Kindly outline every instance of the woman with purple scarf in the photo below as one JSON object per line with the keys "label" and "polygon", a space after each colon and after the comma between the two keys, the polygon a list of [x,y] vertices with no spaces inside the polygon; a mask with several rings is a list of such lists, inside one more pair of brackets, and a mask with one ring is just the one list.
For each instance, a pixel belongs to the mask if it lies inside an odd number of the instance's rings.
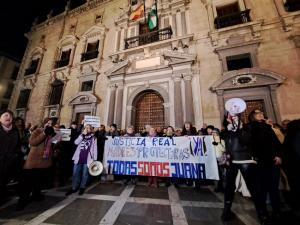
{"label": "woman with purple scarf", "polygon": [[70,189],[67,193],[66,191],[66,196],[70,195],[76,192],[79,188],[79,195],[83,194],[85,190],[89,175],[88,168],[91,163],[95,160],[97,160],[97,140],[94,135],[93,133],[93,129],[91,125],[86,125],[82,134],[75,140],[75,144],[77,145],[77,148],[74,154],[72,159],[74,162],[73,174],[72,183],[72,189]]}

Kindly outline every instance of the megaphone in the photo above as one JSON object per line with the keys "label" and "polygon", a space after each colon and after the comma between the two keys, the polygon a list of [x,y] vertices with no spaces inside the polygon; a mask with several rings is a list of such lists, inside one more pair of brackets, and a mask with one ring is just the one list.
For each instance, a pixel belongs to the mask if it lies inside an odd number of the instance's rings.
{"label": "megaphone", "polygon": [[225,104],[225,108],[229,113],[229,114],[233,116],[237,114],[239,114],[245,111],[246,109],[246,103],[243,99],[239,98],[232,98],[228,100],[227,100]]}
{"label": "megaphone", "polygon": [[89,174],[92,176],[97,176],[101,174],[103,170],[103,164],[99,161],[94,161],[90,164],[89,169]]}

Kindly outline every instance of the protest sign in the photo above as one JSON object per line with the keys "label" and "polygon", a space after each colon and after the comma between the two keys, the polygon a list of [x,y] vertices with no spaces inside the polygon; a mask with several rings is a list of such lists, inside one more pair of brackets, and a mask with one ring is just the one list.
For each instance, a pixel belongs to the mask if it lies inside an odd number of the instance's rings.
{"label": "protest sign", "polygon": [[84,125],[91,125],[91,126],[96,128],[100,127],[100,117],[96,116],[92,116],[86,115],[84,117]]}
{"label": "protest sign", "polygon": [[62,136],[61,139],[63,141],[70,141],[71,135],[71,129],[60,129],[60,132]]}

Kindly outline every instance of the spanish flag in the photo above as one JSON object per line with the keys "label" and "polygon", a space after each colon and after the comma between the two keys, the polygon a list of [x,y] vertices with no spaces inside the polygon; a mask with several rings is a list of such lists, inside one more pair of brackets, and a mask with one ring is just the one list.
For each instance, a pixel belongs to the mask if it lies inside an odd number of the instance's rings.
{"label": "spanish flag", "polygon": [[144,17],[144,5],[143,1],[139,1],[135,7],[131,7],[132,10],[131,11],[129,18],[130,20],[134,20],[135,21],[143,17]]}

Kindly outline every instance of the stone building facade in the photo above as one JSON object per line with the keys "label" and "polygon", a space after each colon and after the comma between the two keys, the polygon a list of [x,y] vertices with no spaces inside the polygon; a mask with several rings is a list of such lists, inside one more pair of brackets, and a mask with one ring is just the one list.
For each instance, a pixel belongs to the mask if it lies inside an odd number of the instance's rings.
{"label": "stone building facade", "polygon": [[130,0],[88,0],[85,4],[71,10],[67,5],[64,12],[53,17],[49,15],[47,20],[39,24],[34,24],[27,34],[28,44],[20,69],[10,106],[17,114],[25,117],[28,122],[38,123],[45,117],[58,117],[61,124],[69,125],[73,120],[81,120],[85,114],[100,116],[102,124],[116,123],[121,129],[132,123],[138,129],[147,124],[158,126],[170,125],[181,128],[184,121],[190,121],[200,128],[204,122],[220,126],[224,113],[224,102],[231,97],[241,97],[247,102],[248,111],[259,106],[267,116],[278,122],[284,119],[300,118],[300,105],[296,103],[300,97],[300,6],[295,0],[157,0],[158,12],[158,29],[151,32],[147,29],[144,17],[137,21],[129,21]]}
{"label": "stone building facade", "polygon": [[0,109],[7,109],[11,98],[14,87],[14,82],[17,78],[20,63],[19,60],[12,56],[2,52],[0,52]]}

